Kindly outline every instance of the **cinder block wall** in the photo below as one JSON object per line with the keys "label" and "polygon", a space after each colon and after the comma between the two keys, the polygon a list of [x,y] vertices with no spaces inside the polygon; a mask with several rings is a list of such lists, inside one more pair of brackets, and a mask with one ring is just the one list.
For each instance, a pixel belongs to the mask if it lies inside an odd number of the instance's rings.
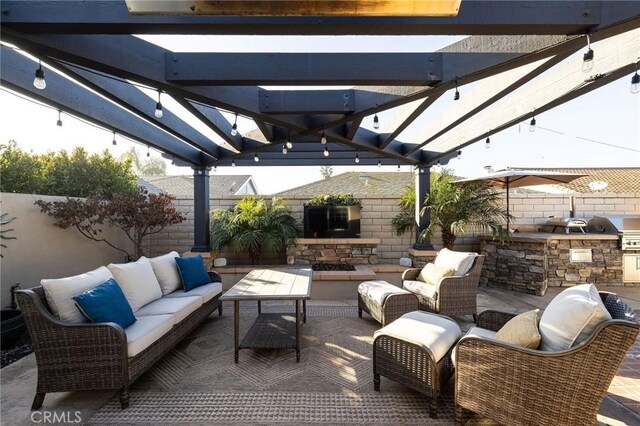
{"label": "cinder block wall", "polygon": [[[406,256],[406,250],[414,241],[407,235],[401,237],[395,236],[391,229],[390,221],[399,211],[396,198],[362,198],[363,206],[362,210],[361,233],[363,238],[377,238],[381,240],[379,247],[380,263],[397,263],[398,259]],[[510,213],[516,218],[512,226],[524,232],[544,230],[543,226],[550,216],[565,217],[569,215],[569,195],[541,194],[510,194]],[[640,193],[628,193],[624,194],[575,194],[576,218],[590,218],[595,215],[630,214],[640,215]],[[173,250],[180,252],[188,251],[193,243],[193,198],[181,198],[174,201],[177,207],[187,215],[187,220],[181,224],[166,228],[161,232],[152,236],[148,242],[150,255],[157,255]],[[465,251],[479,251],[479,243],[476,236],[481,230],[475,230],[456,239],[456,250]],[[295,197],[286,200],[301,225],[303,217],[303,206],[309,198]],[[211,200],[211,209],[233,207],[241,197],[237,195]],[[441,248],[441,239],[438,231],[431,240],[436,248]],[[275,263],[285,263],[283,258],[271,256]],[[231,258],[238,257],[228,253],[221,254]]]}

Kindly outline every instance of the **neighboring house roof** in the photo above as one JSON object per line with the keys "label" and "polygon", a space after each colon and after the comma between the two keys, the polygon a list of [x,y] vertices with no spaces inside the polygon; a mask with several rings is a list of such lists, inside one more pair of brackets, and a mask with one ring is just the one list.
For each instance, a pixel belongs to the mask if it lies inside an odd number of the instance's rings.
{"label": "neighboring house roof", "polygon": [[283,197],[293,197],[297,196],[306,197],[317,195],[341,193],[350,193],[357,197],[364,197],[399,198],[402,194],[405,187],[413,184],[414,174],[409,172],[347,172],[335,176],[281,192],[275,195]]}
{"label": "neighboring house roof", "polygon": [[[218,198],[233,195],[258,194],[257,187],[251,175],[212,175],[210,178],[210,198]],[[146,188],[151,192],[164,192],[172,194],[179,197],[193,197],[193,176],[179,175],[181,176],[163,176],[143,177],[138,179],[138,185]]]}
{"label": "neighboring house roof", "polygon": [[[627,193],[640,192],[640,167],[636,168],[632,167],[608,168],[550,168],[528,167],[511,167],[511,169],[523,170],[546,171],[579,174],[587,175],[569,183],[548,185],[552,187],[561,188],[568,192],[583,193]],[[589,187],[589,184],[598,181],[607,182],[607,187],[603,189],[593,189]],[[538,190],[542,190],[542,187],[531,187],[531,189]]]}

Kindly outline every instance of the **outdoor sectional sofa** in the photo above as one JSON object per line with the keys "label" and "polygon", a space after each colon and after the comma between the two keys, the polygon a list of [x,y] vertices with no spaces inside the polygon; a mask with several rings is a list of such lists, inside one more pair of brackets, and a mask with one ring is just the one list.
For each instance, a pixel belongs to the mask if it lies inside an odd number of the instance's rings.
{"label": "outdoor sectional sofa", "polygon": [[[38,409],[42,406],[46,393],[86,390],[119,390],[121,406],[125,410],[129,405],[129,386],[166,354],[216,309],[222,314],[222,307],[219,299],[222,288],[220,275],[215,272],[209,272],[211,282],[186,292],[175,284],[176,276],[172,270],[170,261],[177,253],[173,252],[154,259],[141,258],[138,262],[120,265],[109,265],[81,275],[57,280],[43,280],[41,286],[17,292],[17,299],[24,316],[36,358],[38,373],[37,388],[32,409]],[[78,283],[86,288],[92,282],[99,286],[101,280],[113,276],[118,282],[130,280],[134,283],[144,276],[126,269],[135,268],[137,263],[145,263],[147,277],[146,281],[122,290],[134,311],[136,322],[125,329],[114,323],[92,323],[81,317],[67,305],[66,319],[64,306],[53,298],[52,282],[63,288],[62,293],[70,294],[69,288]],[[139,293],[139,287],[151,288],[155,299],[141,306],[140,294],[132,294],[131,289]],[[156,281],[148,274],[149,269],[146,265],[150,261],[155,261],[153,270]],[[155,268],[159,258],[164,266]],[[160,285],[156,292],[155,285]],[[79,289],[78,294],[85,290]]]}

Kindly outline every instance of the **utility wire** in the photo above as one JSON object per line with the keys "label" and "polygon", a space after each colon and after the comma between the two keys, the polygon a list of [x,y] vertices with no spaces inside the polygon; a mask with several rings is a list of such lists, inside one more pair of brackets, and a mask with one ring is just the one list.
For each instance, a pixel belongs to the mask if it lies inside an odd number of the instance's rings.
{"label": "utility wire", "polygon": [[630,151],[635,152],[640,152],[640,150],[623,146],[613,144],[593,139],[570,134],[552,129],[540,126],[536,126],[537,129],[540,129],[548,132],[570,137],[573,137],[584,141],[611,147]]}

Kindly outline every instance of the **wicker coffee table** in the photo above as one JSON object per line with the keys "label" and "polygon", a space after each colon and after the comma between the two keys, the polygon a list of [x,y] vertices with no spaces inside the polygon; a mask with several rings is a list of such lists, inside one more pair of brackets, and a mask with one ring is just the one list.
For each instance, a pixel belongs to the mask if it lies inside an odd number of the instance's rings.
{"label": "wicker coffee table", "polygon": [[[296,350],[296,361],[300,362],[300,343],[301,323],[306,321],[306,302],[310,297],[312,277],[312,269],[292,268],[290,269],[263,269],[253,270],[224,294],[220,301],[234,301],[234,335],[235,363],[239,363],[239,350],[250,348],[292,348]],[[240,326],[239,315],[240,301],[256,301],[258,305],[258,317],[246,334],[241,343],[239,338]],[[261,309],[261,302],[267,300],[291,300],[295,302],[295,317],[292,321],[291,314],[262,314]]]}

